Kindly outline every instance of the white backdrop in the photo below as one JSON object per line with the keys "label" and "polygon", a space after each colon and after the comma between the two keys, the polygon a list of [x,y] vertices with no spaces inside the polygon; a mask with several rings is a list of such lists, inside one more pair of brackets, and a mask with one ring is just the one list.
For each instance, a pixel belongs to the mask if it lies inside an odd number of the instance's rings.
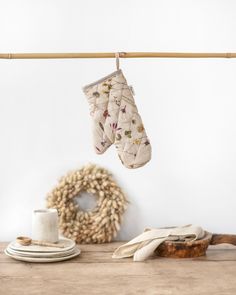
{"label": "white backdrop", "polygon": [[[150,163],[136,170],[129,170],[122,166],[113,146],[102,156],[94,154],[91,138],[91,124],[87,102],[81,90],[82,86],[100,78],[115,70],[115,61],[111,59],[43,60],[0,60],[0,241],[12,240],[18,234],[29,235],[31,226],[31,210],[45,206],[45,196],[56,183],[58,178],[67,172],[89,162],[97,163],[111,170],[131,201],[118,239],[128,239],[139,233],[146,227],[178,225],[190,223],[199,224],[210,231],[236,233],[235,220],[236,194],[236,89],[235,85],[236,59],[156,59],[133,59],[121,60],[121,66],[130,84],[134,86],[137,104],[153,148],[153,155]],[[224,0],[178,0],[148,0],[144,1],[132,0],[121,1],[103,0],[96,1],[60,0],[42,1],[26,0],[0,0],[0,52],[72,52],[143,51],[236,52],[236,1]]]}

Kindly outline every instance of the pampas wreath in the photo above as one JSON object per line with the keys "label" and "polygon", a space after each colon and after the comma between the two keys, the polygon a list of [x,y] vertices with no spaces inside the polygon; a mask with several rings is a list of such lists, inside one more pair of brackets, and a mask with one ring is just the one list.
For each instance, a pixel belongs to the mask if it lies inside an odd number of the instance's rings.
{"label": "pampas wreath", "polygon": [[[61,231],[65,236],[74,240],[78,243],[101,243],[110,242],[116,235],[120,228],[120,224],[122,219],[122,215],[126,209],[127,201],[121,189],[116,183],[109,172],[105,169],[92,164],[89,164],[62,177],[59,181],[58,185],[48,194],[47,201],[47,207],[57,209],[59,216],[59,226]],[[94,195],[98,198],[96,207],[90,211],[85,211],[81,209],[75,198],[80,196],[81,192],[86,192]]]}

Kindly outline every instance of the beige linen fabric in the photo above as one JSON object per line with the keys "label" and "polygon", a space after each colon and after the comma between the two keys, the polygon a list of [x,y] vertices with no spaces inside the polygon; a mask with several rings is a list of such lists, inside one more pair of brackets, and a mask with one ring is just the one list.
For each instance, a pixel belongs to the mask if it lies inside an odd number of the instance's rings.
{"label": "beige linen fabric", "polygon": [[126,168],[137,168],[146,164],[151,158],[151,146],[135,103],[131,88],[127,84],[127,82],[121,70],[118,70],[113,73],[92,84],[88,85],[83,88],[85,94],[88,100],[90,108],[90,113],[93,119],[93,140],[96,153],[100,154],[104,153],[109,146],[114,143],[121,161]]}
{"label": "beige linen fabric", "polygon": [[146,230],[140,235],[123,245],[116,249],[112,257],[115,258],[122,258],[129,257],[133,256],[133,261],[142,261],[146,259],[154,253],[154,252],[161,243],[167,240],[186,240],[190,241],[192,240],[201,239],[205,234],[204,230],[201,227],[192,225],[185,225],[187,226],[169,228],[151,229]]}

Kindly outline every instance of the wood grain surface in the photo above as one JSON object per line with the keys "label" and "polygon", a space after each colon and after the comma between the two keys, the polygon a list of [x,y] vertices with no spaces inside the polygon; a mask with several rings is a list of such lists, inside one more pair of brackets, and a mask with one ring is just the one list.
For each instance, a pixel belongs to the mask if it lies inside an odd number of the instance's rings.
{"label": "wood grain surface", "polygon": [[236,247],[227,245],[214,246],[210,246],[207,251],[207,255],[199,258],[180,259],[153,257],[144,262],[133,262],[131,258],[116,260],[111,258],[112,253],[121,243],[114,243],[99,245],[81,245],[82,255],[76,258],[65,262],[39,264],[33,263],[28,263],[16,261],[6,256],[3,252],[8,243],[0,243],[0,295],[37,295],[41,294],[50,295],[54,295],[110,294],[147,294],[168,295],[172,294],[179,295],[211,295],[236,295]]}

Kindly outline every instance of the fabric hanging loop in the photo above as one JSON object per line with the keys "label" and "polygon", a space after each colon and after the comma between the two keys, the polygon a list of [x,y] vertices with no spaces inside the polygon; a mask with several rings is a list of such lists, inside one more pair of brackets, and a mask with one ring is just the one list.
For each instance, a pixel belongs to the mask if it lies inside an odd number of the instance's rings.
{"label": "fabric hanging loop", "polygon": [[120,59],[120,53],[118,52],[115,53],[116,63],[116,69],[119,70],[120,68],[120,62],[119,57]]}

